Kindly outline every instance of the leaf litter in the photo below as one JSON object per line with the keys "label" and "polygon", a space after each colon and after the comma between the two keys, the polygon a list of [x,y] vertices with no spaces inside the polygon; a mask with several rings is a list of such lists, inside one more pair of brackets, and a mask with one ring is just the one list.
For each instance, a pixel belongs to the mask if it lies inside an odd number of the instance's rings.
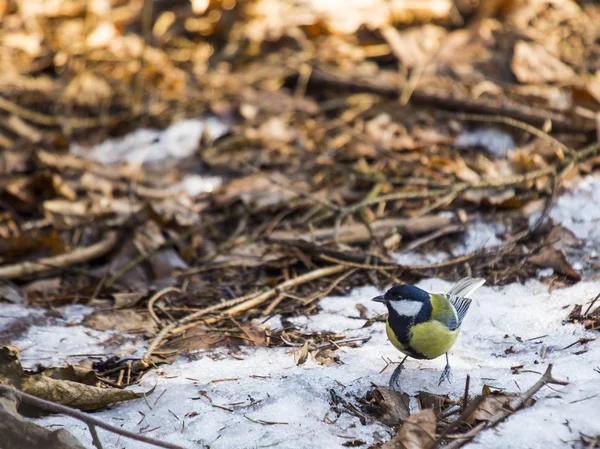
{"label": "leaf litter", "polygon": [[[246,345],[264,347],[266,351],[289,351],[299,369],[308,363],[348,369],[345,352],[371,346],[373,335],[352,336],[337,318],[322,313],[328,298],[368,284],[380,291],[391,283],[482,276],[492,285],[510,286],[536,276],[556,291],[595,277],[597,253],[594,171],[597,167],[598,55],[594,23],[600,16],[598,6],[585,2],[422,2],[419,6],[398,0],[379,9],[358,0],[348,4],[254,0],[246,3],[233,1],[179,2],[171,6],[149,2],[26,2],[20,6],[1,1],[3,56],[7,68],[0,80],[0,146],[0,213],[2,301],[51,308],[80,303],[96,311],[81,323],[99,330],[97,335],[77,325],[70,328],[83,346],[99,338],[105,346],[100,355],[76,357],[115,387],[134,385],[164,364],[211,349],[235,360]],[[442,426],[430,427],[430,413],[419,412],[392,437],[423,448]],[[33,360],[45,357],[25,342],[45,333],[35,320],[18,325],[10,317],[1,343],[17,343]],[[126,355],[117,350],[132,333],[148,343]],[[368,414],[346,398],[341,407],[363,422]],[[588,325],[594,314],[578,310],[570,318]],[[385,443],[365,434],[345,442]],[[285,421],[251,416],[247,424]],[[58,344],[49,359],[73,346]],[[329,324],[318,331],[309,329],[319,321]],[[574,192],[564,192],[589,174]],[[376,329],[381,319],[366,316]],[[282,327],[269,327],[274,316]],[[60,335],[58,326],[46,333]]]}

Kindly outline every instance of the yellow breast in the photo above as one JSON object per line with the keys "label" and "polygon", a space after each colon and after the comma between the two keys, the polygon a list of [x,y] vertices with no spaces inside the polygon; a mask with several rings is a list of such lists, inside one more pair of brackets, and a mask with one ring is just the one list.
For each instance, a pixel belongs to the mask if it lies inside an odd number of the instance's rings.
{"label": "yellow breast", "polygon": [[[405,347],[398,339],[392,330],[388,323],[386,323],[386,332],[391,343],[400,351],[412,357],[420,358],[433,359],[442,355],[449,351],[455,342],[459,332],[459,329],[452,331],[438,321],[434,320],[414,325],[411,329],[412,333],[409,343],[409,348]],[[416,353],[422,357],[415,356]]]}

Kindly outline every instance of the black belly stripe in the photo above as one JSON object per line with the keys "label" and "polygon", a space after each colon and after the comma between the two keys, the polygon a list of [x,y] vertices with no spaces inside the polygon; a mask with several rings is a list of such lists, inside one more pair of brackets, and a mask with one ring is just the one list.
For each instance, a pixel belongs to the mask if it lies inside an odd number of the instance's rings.
{"label": "black belly stripe", "polygon": [[404,348],[408,355],[416,359],[426,359],[428,358],[410,347],[410,339],[412,334],[410,330],[414,322],[414,317],[403,316],[393,312],[390,312],[388,318],[389,324],[394,333]]}

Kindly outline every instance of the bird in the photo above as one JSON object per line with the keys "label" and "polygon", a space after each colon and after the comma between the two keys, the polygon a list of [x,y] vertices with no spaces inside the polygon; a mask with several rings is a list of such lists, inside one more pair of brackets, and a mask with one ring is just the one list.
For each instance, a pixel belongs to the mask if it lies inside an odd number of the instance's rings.
{"label": "bird", "polygon": [[448,352],[456,341],[462,323],[471,304],[471,299],[466,298],[486,282],[484,278],[476,278],[466,277],[461,279],[445,294],[432,294],[414,285],[404,284],[393,286],[384,294],[371,299],[386,305],[388,310],[388,317],[386,323],[386,332],[389,340],[397,349],[406,355],[403,361],[395,370],[390,379],[390,386],[394,387],[402,369],[403,362],[409,356],[416,359],[434,359],[445,354],[446,358],[446,366],[439,380],[438,387],[446,378],[449,383],[451,370],[449,362]]}

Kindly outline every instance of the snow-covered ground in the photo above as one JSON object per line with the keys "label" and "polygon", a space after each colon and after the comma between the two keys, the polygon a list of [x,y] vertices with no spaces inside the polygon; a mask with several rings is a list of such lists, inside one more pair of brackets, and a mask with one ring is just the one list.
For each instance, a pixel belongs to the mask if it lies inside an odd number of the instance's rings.
{"label": "snow-covered ground", "polygon": [[[364,329],[356,305],[364,304],[372,315],[385,312],[382,305],[369,300],[379,293],[374,287],[356,288],[349,297],[329,297],[321,300],[322,311],[314,317],[297,319],[295,324],[312,331],[322,330],[343,333],[349,338],[370,336],[370,340],[357,348],[345,348],[339,351],[342,364],[322,366],[309,359],[304,366],[296,367],[291,350],[244,347],[233,355],[224,350],[197,353],[147,374],[136,390],[147,391],[157,385],[148,403],[142,400],[120,404],[95,416],[130,430],[153,429],[148,435],[188,447],[235,448],[275,447],[286,448],[342,447],[343,443],[360,438],[367,444],[390,438],[390,430],[374,422],[364,425],[353,415],[343,414],[339,417],[330,411],[331,389],[353,403],[353,396],[364,396],[373,383],[386,385],[392,368],[380,373],[387,357],[398,361],[400,355],[386,340],[383,322]],[[571,345],[582,338],[596,338],[596,333],[586,331],[579,325],[562,323],[575,303],[586,304],[600,291],[600,282],[581,282],[574,286],[549,292],[545,284],[532,280],[523,285],[512,284],[501,288],[485,286],[473,294],[474,302],[463,325],[461,335],[451,352],[453,384],[436,385],[444,363],[443,358],[431,361],[407,360],[401,382],[402,388],[413,397],[419,390],[462,397],[466,375],[471,374],[471,394],[479,394],[484,384],[514,392],[527,389],[540,377],[549,363],[554,363],[554,377],[570,381],[569,386],[542,390],[535,405],[514,415],[496,429],[483,432],[470,446],[502,449],[518,440],[521,448],[563,448],[566,441],[577,440],[581,434],[600,435],[597,411],[600,407],[600,373],[594,370],[600,365],[600,341]],[[52,326],[43,334],[34,328],[16,344],[23,348],[39,337],[37,353],[53,352],[58,359],[72,354],[73,346],[60,344],[73,338],[72,330],[79,328]],[[44,425],[64,425],[91,449],[89,432],[84,424],[63,416],[53,416],[38,421]],[[136,448],[144,445],[101,431],[104,448]],[[419,282],[419,287],[436,292],[446,291],[452,284],[436,279]],[[98,333],[94,332],[85,340],[86,333],[77,330],[78,345],[97,344]],[[524,365],[519,374],[514,374],[510,367]]]}

